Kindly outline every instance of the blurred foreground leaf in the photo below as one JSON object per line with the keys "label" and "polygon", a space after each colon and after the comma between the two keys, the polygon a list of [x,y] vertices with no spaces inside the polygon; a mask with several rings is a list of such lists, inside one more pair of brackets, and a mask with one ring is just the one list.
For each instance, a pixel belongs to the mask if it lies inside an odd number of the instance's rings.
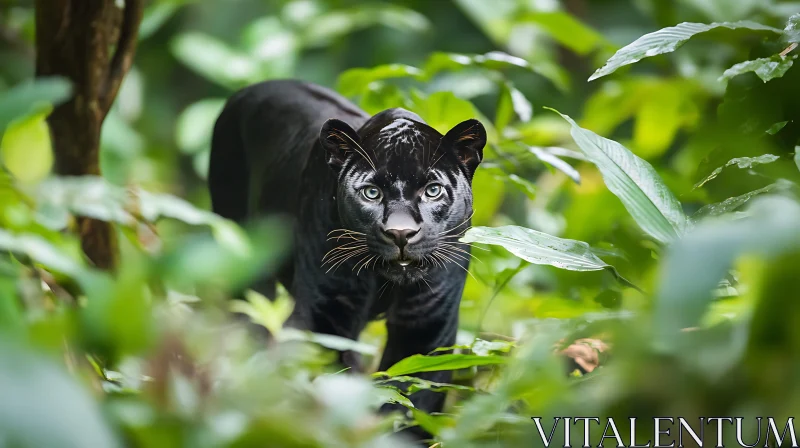
{"label": "blurred foreground leaf", "polygon": [[0,341],[0,351],[4,359],[0,366],[0,414],[0,433],[3,441],[22,447],[106,447],[110,448],[122,446],[103,417],[100,408],[89,394],[65,372],[51,362],[11,344],[7,341]]}
{"label": "blurred foreground leaf", "polygon": [[748,252],[765,257],[771,257],[800,248],[800,204],[791,199],[777,196],[759,198],[749,209],[750,217],[738,220],[718,220],[702,223],[670,247],[660,270],[660,283],[656,306],[656,323],[658,330],[659,342],[665,347],[674,347],[675,333],[681,329],[696,326],[710,302],[712,292],[737,257]]}
{"label": "blurred foreground leaf", "polygon": [[26,118],[12,122],[3,133],[0,148],[3,164],[15,178],[25,183],[36,183],[45,177],[50,171],[53,164],[53,158],[49,127],[46,122],[46,118],[50,111],[47,110],[31,115]]}

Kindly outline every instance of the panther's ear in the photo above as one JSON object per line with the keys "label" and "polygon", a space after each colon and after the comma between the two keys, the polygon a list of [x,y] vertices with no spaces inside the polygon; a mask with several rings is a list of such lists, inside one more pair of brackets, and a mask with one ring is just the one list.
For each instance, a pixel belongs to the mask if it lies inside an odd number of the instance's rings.
{"label": "panther's ear", "polygon": [[319,139],[322,146],[327,151],[327,161],[329,166],[335,170],[340,169],[351,152],[354,152],[360,144],[360,140],[358,135],[349,125],[342,121],[337,119],[329,119],[322,126]]}
{"label": "panther's ear", "polygon": [[486,143],[486,132],[484,126],[477,120],[471,119],[463,122],[457,125],[447,132],[444,138],[446,143],[452,147],[455,154],[462,163],[466,166],[470,173],[473,173],[482,160],[483,156],[483,149]]}

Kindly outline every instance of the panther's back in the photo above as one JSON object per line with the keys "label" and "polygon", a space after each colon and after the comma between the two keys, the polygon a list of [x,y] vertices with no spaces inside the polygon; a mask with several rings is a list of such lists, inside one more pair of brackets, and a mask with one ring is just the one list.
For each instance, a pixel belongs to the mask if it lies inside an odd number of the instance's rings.
{"label": "panther's back", "polygon": [[208,179],[213,212],[241,223],[260,215],[280,213],[296,216],[297,195],[303,171],[317,142],[321,125],[329,118],[338,118],[360,125],[369,117],[354,105],[333,91],[305,82],[293,80],[267,81],[244,88],[230,98],[216,122],[212,139]]}

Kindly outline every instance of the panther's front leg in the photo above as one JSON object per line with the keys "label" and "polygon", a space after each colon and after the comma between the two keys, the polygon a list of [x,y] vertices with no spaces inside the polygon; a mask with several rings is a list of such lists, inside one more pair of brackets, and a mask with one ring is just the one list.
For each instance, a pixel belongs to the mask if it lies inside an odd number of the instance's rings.
{"label": "panther's front leg", "polygon": [[[416,354],[433,355],[449,353],[445,351],[432,352],[437,348],[453,346],[456,340],[459,307],[464,281],[458,274],[431,284],[431,288],[425,283],[400,288],[392,305],[387,313],[387,326],[388,338],[379,369],[383,372],[402,359]],[[412,394],[410,398],[415,407],[428,413],[442,411],[445,399],[445,393],[423,390]],[[416,374],[414,376],[431,381],[443,383],[449,382],[452,376],[451,371],[436,371]],[[413,428],[410,432],[418,438],[430,437],[419,428]],[[398,405],[385,405],[381,411],[405,410]],[[397,383],[397,387],[405,388],[408,384]]]}

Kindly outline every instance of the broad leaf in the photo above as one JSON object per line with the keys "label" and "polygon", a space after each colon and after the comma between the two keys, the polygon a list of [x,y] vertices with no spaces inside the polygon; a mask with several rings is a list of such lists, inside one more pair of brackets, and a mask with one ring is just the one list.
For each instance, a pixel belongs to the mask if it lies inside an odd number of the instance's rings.
{"label": "broad leaf", "polygon": [[4,397],[0,404],[0,433],[4,440],[15,446],[38,447],[106,447],[111,448],[123,446],[104,417],[101,407],[79,381],[50,359],[34,355],[31,349],[23,350],[20,346],[4,340],[0,344],[0,350],[3,354],[3,361],[0,365],[0,396]]}
{"label": "broad leaf", "polygon": [[741,74],[749,72],[753,72],[765,83],[773,79],[782,77],[792,66],[796,56],[788,57],[782,57],[778,54],[771,57],[745,61],[734,65],[725,71],[719,79],[721,81],[727,81],[732,78]]}
{"label": "broad leaf", "polygon": [[550,265],[558,268],[575,271],[589,271],[608,270],[622,283],[629,286],[634,286],[618,274],[615,268],[597,257],[587,243],[574,240],[560,238],[530,229],[517,226],[505,226],[496,228],[486,227],[473,227],[459,240],[466,243],[479,243],[502,246],[515,255],[531,263],[542,265]]}
{"label": "broad leaf", "polygon": [[81,261],[74,259],[63,253],[58,249],[38,235],[26,234],[12,234],[0,228],[0,251],[6,251],[25,255],[34,261],[43,265],[48,269],[75,277],[81,276],[85,271],[81,265]]}
{"label": "broad leaf", "polygon": [[460,354],[443,354],[441,355],[413,355],[398,362],[392,366],[385,372],[376,372],[376,376],[384,374],[391,376],[402,376],[414,373],[447,370],[463,369],[476,366],[505,364],[509,359],[501,356],[484,356]]}
{"label": "broad leaf", "polygon": [[759,31],[767,31],[781,34],[781,30],[750,21],[740,21],[706,24],[685,22],[672,27],[664,28],[655,32],[644,35],[618,51],[599,69],[590,77],[589,81],[608,75],[623,66],[635,63],[644,58],[671,52],[675,50],[695,35],[719,28],[736,29],[745,29]]}
{"label": "broad leaf", "polygon": [[680,203],[666,186],[651,165],[617,142],[602,137],[581,127],[567,115],[560,115],[571,124],[571,135],[584,153],[600,170],[606,185],[620,200],[639,226],[648,234],[663,243],[669,243],[684,232],[687,222]]}
{"label": "broad leaf", "polygon": [[756,165],[771,163],[779,159],[779,157],[771,154],[765,154],[757,157],[745,157],[732,159],[722,166],[717,168],[705,178],[696,184],[695,184],[693,188],[698,188],[719,175],[723,169],[736,164],[740,168],[751,168]]}
{"label": "broad leaf", "polygon": [[681,329],[697,325],[713,296],[712,292],[717,286],[734,261],[740,254],[753,253],[768,257],[800,248],[800,204],[788,198],[776,196],[758,199],[749,210],[750,217],[738,220],[715,220],[700,224],[669,249],[661,268],[659,292],[657,298],[655,321],[657,325],[660,344],[669,348],[674,347],[675,333]]}

